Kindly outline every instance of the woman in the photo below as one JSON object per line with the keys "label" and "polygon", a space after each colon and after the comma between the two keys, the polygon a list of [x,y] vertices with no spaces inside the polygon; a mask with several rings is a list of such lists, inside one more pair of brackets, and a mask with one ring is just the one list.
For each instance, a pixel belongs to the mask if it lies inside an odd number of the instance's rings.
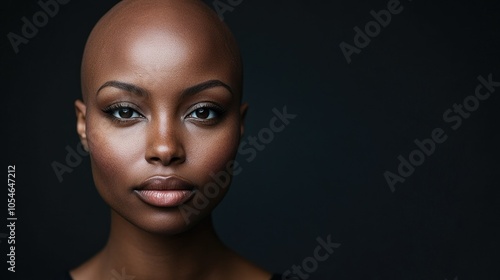
{"label": "woman", "polygon": [[240,139],[244,131],[244,117],[248,106],[242,102],[242,67],[238,47],[229,30],[209,7],[197,0],[126,0],[120,2],[101,18],[89,36],[82,59],[82,99],[75,102],[78,134],[85,149],[89,152],[94,182],[99,193],[111,209],[111,228],[108,240],[103,249],[86,262],[70,271],[64,278],[77,280],[90,279],[217,279],[260,280],[281,279],[243,258],[224,245],[217,236],[212,224],[211,213],[227,192]]}

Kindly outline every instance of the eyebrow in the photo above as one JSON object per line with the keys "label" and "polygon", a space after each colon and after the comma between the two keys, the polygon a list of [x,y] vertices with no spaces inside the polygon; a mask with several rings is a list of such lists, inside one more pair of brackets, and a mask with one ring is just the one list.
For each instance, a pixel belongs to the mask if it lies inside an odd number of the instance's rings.
{"label": "eyebrow", "polygon": [[221,86],[225,88],[232,94],[234,94],[232,88],[228,85],[219,80],[208,80],[210,81],[203,82],[194,86],[190,87],[183,91],[182,95],[192,95],[210,88],[216,87],[220,87]]}
{"label": "eyebrow", "polygon": [[147,97],[148,96],[148,92],[144,89],[135,85],[123,82],[117,81],[106,81],[97,91],[97,95],[103,88],[108,87],[114,87],[134,94],[142,97],[146,96]]}
{"label": "eyebrow", "polygon": [[[149,94],[147,90],[138,86],[128,83],[112,80],[114,81],[106,81],[97,91],[97,95],[104,87],[113,87],[132,93],[141,97],[148,97]],[[182,92],[182,96],[190,96],[210,88],[218,87],[220,86],[225,88],[232,94],[234,94],[232,88],[228,85],[219,80],[209,80],[193,86],[186,89]]]}

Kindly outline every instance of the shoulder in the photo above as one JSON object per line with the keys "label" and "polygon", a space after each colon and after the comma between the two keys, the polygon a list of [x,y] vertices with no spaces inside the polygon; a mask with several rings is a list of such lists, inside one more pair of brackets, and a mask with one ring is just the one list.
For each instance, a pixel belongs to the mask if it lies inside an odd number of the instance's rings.
{"label": "shoulder", "polygon": [[267,271],[258,265],[231,250],[228,250],[225,257],[221,258],[221,262],[217,264],[217,275],[223,275],[224,279],[254,280],[271,280],[282,279],[280,278],[274,278],[274,275],[268,271]]}

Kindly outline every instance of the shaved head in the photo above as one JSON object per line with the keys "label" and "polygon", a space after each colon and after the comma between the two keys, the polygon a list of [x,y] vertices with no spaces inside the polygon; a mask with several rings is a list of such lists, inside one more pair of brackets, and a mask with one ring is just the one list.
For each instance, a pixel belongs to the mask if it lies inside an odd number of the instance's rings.
{"label": "shaved head", "polygon": [[210,78],[206,69],[217,67],[227,72],[230,79],[227,83],[241,99],[242,81],[242,67],[241,58],[237,44],[228,27],[220,20],[215,12],[202,2],[197,0],[125,0],[120,2],[107,12],[98,22],[93,29],[87,41],[83,55],[81,72],[82,90],[82,96],[85,104],[90,94],[95,94],[104,80],[103,76],[118,76],[140,81],[146,84],[153,85],[161,82],[155,72],[167,73],[172,76],[181,75],[189,68],[189,77],[183,77],[188,82],[194,82],[194,76]]}

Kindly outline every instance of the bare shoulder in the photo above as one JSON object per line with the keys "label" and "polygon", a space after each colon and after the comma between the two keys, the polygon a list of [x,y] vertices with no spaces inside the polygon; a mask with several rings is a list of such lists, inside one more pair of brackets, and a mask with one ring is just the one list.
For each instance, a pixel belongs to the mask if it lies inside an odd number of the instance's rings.
{"label": "bare shoulder", "polygon": [[99,274],[98,272],[100,267],[100,263],[98,259],[99,259],[100,253],[97,254],[77,267],[71,270],[70,269],[70,274],[73,280],[98,279],[99,279]]}
{"label": "bare shoulder", "polygon": [[273,274],[269,272],[263,268],[235,253],[231,254],[231,269],[229,270],[231,274],[229,279],[252,280],[270,280]]}

